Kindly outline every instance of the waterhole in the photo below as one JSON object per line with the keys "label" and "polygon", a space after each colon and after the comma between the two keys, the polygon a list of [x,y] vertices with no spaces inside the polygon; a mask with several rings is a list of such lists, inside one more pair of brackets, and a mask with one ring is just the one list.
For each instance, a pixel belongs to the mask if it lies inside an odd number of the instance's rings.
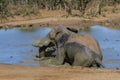
{"label": "waterhole", "polygon": [[[16,28],[14,28],[12,29],[5,30],[1,29],[0,32],[0,63],[9,64],[27,65],[28,66],[40,66],[40,65],[39,61],[35,61],[35,55],[39,54],[38,53],[38,48],[33,47],[32,44],[33,43],[40,38],[44,38],[51,30],[50,28],[33,28],[29,30],[20,29]],[[113,29],[96,25],[91,27],[90,30],[85,31],[81,31],[80,34],[88,34],[95,38],[99,43],[102,51],[103,53],[103,64],[108,68],[115,69],[119,69],[120,67],[120,34],[120,30]]]}

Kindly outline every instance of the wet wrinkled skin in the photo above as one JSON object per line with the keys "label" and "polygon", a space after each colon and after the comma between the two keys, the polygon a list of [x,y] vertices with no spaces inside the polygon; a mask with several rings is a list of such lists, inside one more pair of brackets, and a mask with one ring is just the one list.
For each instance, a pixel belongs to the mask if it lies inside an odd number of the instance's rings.
{"label": "wet wrinkled skin", "polygon": [[55,57],[55,53],[54,55],[56,49],[55,44],[56,43],[52,42],[49,38],[48,40],[48,37],[45,38],[40,40],[39,41],[38,43],[34,43],[33,45],[34,47],[38,47],[39,49],[39,55],[35,56],[38,58],[44,59],[46,57]]}
{"label": "wet wrinkled skin", "polygon": [[[56,27],[52,29],[52,30],[47,36],[44,41],[39,43],[38,45],[41,45],[42,43],[42,46],[47,46],[41,51],[44,51],[44,54],[47,49],[49,53],[49,50],[51,50],[47,48],[54,47],[49,45],[50,43],[54,43],[55,45],[56,50],[55,51],[56,55],[54,61],[53,59],[53,64],[61,65],[65,63],[66,62],[72,64],[70,65],[80,66],[84,66],[88,67],[95,66],[100,67],[100,66],[102,63],[102,56],[103,56],[100,49],[99,45],[95,39],[87,35],[83,35],[77,34],[77,30],[69,28],[64,27],[62,26],[58,26],[60,27]],[[71,43],[75,43],[79,46],[74,46],[76,45]],[[42,48],[44,47],[38,46],[36,47]],[[66,45],[71,44],[68,46]],[[74,49],[70,48],[73,47]],[[81,46],[82,45],[84,46]]]}
{"label": "wet wrinkled skin", "polygon": [[[54,37],[52,40],[52,36],[55,34],[50,34],[53,32],[51,32],[44,38],[39,40],[39,42],[33,44],[34,47],[38,47],[39,49],[39,55],[35,56],[38,58],[44,59],[46,57],[55,57],[57,52],[56,50],[57,48],[56,44],[57,45],[55,41],[54,42]],[[78,30],[74,28],[67,28],[68,30],[74,32],[74,33],[78,33]]]}
{"label": "wet wrinkled skin", "polygon": [[[67,61],[66,60],[72,65],[79,66],[84,66],[89,67],[95,65],[98,67],[101,67],[99,66],[103,64],[101,64],[102,62],[102,54],[99,46],[96,40],[89,36],[80,35],[70,31],[65,27],[61,26],[59,27],[57,27],[53,29],[50,33],[50,37],[52,37],[57,44],[57,54],[55,58],[56,60],[55,59],[55,64],[65,64],[63,63]],[[89,41],[84,39],[87,37],[89,40]],[[76,43],[77,45],[77,46],[74,44],[71,43]],[[85,41],[83,44],[83,40]],[[95,55],[97,56],[93,56],[93,54]],[[71,44],[68,46],[66,45]],[[81,46],[82,45],[84,46]]]}
{"label": "wet wrinkled skin", "polygon": [[59,48],[58,49],[58,55],[56,57],[57,61],[56,59],[55,64],[64,64],[66,62],[74,66],[78,66],[91,67],[104,67],[102,64],[101,60],[99,56],[100,55],[98,55],[94,52],[85,46],[79,43],[73,42],[68,43],[64,44],[64,46],[62,46]]}
{"label": "wet wrinkled skin", "polygon": [[[63,26],[60,26],[53,28],[51,32],[49,34],[49,38],[55,42],[57,46],[60,44],[61,41],[63,43],[67,41],[68,42],[78,42],[82,44],[83,45],[84,45],[92,50],[98,54],[101,58],[102,60],[102,53],[100,47],[98,43],[95,39],[88,35],[86,35],[76,34],[76,33],[72,31],[67,29],[67,28]],[[66,35],[70,36],[69,37],[69,39],[67,40],[64,39],[67,37],[63,37],[62,39],[59,38]],[[63,40],[65,41],[62,41]]]}

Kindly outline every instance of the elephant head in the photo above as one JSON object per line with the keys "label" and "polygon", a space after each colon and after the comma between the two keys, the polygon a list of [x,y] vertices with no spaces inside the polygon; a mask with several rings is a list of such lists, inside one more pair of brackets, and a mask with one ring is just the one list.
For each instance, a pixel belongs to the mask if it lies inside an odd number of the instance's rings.
{"label": "elephant head", "polygon": [[[46,51],[47,53],[52,51],[52,52],[56,50],[57,48],[57,44],[59,43],[56,42],[58,38],[59,39],[60,36],[61,38],[62,34],[68,33],[68,31],[70,31],[76,33],[78,32],[78,30],[73,28],[69,28],[61,26],[59,26],[54,28],[53,28],[51,32],[44,38],[39,40],[38,42],[33,44],[34,47],[38,47],[39,49],[39,53],[43,53],[43,55]],[[41,52],[41,50],[42,50],[42,51]]]}
{"label": "elephant head", "polygon": [[60,36],[58,37],[62,36],[63,32],[64,34],[67,33],[68,35],[68,31],[76,33],[78,33],[78,30],[73,28],[70,28],[62,26],[58,26],[58,27],[53,28],[51,32],[44,38],[39,40],[38,42],[33,44],[34,47],[40,47],[47,46],[51,44],[55,44],[54,39],[55,41],[56,37]]}
{"label": "elephant head", "polygon": [[[72,33],[78,33],[78,30],[74,28],[71,28],[62,26],[58,26],[58,27],[53,28],[51,32],[49,34],[49,39],[53,40],[55,43],[55,41],[59,41],[60,37],[63,37],[64,34],[68,35],[68,36]],[[65,36],[64,35],[64,37],[65,37]],[[57,43],[56,42],[56,44],[57,44]]]}
{"label": "elephant head", "polygon": [[51,41],[49,41],[51,40],[47,37],[43,39],[39,39],[38,42],[32,44],[32,46],[36,47],[40,47],[47,46],[49,45]]}

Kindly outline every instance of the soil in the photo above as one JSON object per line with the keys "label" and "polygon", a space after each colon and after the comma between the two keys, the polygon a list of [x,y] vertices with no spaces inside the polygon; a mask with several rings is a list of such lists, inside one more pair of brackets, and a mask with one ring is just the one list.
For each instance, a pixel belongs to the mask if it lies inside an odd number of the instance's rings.
{"label": "soil", "polygon": [[[120,70],[116,70],[100,69],[91,69],[79,67],[34,67],[26,66],[14,65],[4,64],[0,64],[0,80],[119,80],[120,78]],[[65,18],[67,17],[61,17],[66,13],[59,11],[50,12],[46,11],[42,11],[44,12],[40,14],[42,15],[38,15],[36,16],[32,15],[28,17],[15,16],[14,18],[8,18],[7,20],[2,19],[2,23],[0,24],[0,28],[4,28],[6,29],[16,27],[37,27],[52,27],[60,25],[68,26],[73,27],[79,28],[80,29],[87,28],[92,25],[98,25],[96,24],[105,25],[111,27],[110,25],[112,24],[112,28],[119,28],[120,26],[120,13],[107,14],[105,17],[100,16],[92,18],[87,18],[81,17],[83,18],[75,17],[71,17]],[[46,15],[47,13],[47,17]]]}
{"label": "soil", "polygon": [[0,67],[0,79],[3,80],[119,80],[120,78],[120,71],[118,70],[109,70],[105,69],[107,70],[101,69],[91,69],[79,67],[35,67],[23,66],[13,65],[9,65],[1,64]]}

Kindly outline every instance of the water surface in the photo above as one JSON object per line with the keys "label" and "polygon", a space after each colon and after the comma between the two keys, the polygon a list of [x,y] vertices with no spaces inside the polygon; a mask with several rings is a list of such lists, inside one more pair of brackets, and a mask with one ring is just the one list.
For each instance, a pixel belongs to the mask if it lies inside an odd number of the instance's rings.
{"label": "water surface", "polygon": [[[25,30],[13,28],[14,29],[4,30],[0,30],[0,63],[13,64],[25,65],[30,66],[38,66],[41,64],[37,61],[34,61],[36,53],[37,55],[38,53],[38,48],[33,47],[32,44],[34,42],[39,38],[43,38],[52,30],[49,28],[37,28],[29,30]],[[120,35],[120,30],[117,30],[104,27],[97,25],[92,27],[91,27],[89,31],[83,31],[79,33],[84,34],[88,34],[95,38],[99,43],[103,53],[103,64],[108,68],[117,69],[115,68],[120,68]]]}
{"label": "water surface", "polygon": [[39,65],[39,63],[34,61],[36,53],[37,55],[38,53],[38,49],[32,46],[33,42],[37,40],[39,38],[43,38],[49,33],[51,29],[45,28],[40,28],[32,29],[28,31],[23,30],[14,28],[15,29],[4,30],[0,30],[0,63],[12,64],[16,64],[25,65],[34,66]]}

